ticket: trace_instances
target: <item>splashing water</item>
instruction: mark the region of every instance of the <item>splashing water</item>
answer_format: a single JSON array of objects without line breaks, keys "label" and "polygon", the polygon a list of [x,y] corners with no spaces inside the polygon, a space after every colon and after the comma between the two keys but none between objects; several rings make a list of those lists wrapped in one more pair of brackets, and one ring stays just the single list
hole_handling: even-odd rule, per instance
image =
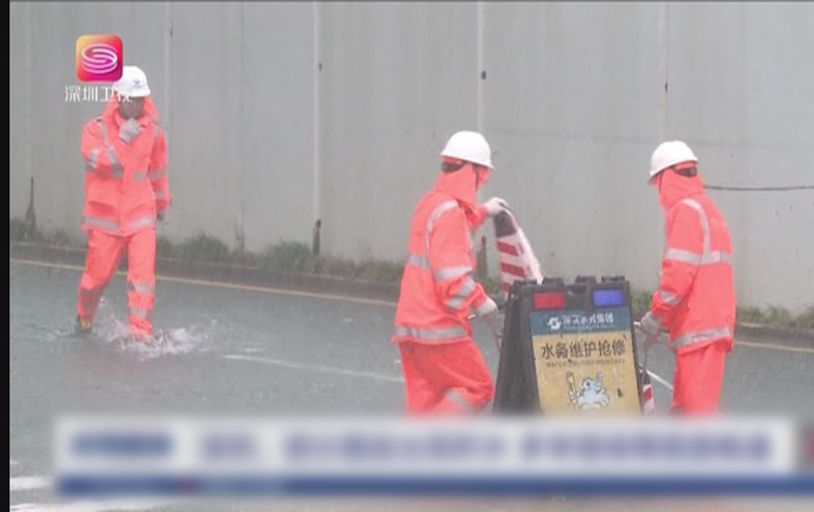
[{"label": "splashing water", "polygon": [[93,327],[93,337],[109,345],[118,345],[123,352],[136,355],[139,360],[147,360],[170,355],[181,355],[196,352],[206,352],[211,350],[211,344],[218,326],[217,320],[210,320],[208,325],[195,325],[186,327],[163,329],[156,328],[152,339],[144,341],[134,338],[128,322],[119,320],[109,302],[102,298],[99,305]]},{"label": "splashing water", "polygon": [[208,326],[195,326],[166,329],[155,329],[153,339],[145,341],[135,339],[132,335],[128,324],[118,321],[114,334],[105,341],[112,343],[118,343],[123,352],[135,354],[141,361],[169,355],[181,355],[196,352],[206,352],[210,350],[210,342],[217,323],[213,319]]},{"label": "splashing water", "polygon": [[196,352],[205,352],[210,350],[209,346],[216,323],[214,320],[209,326],[192,326],[187,328],[161,329],[155,330],[153,339],[145,342],[132,339],[128,325],[120,324],[124,334],[112,341],[118,341],[125,352],[134,353],[142,360],[155,358],[168,355],[181,355]]}]

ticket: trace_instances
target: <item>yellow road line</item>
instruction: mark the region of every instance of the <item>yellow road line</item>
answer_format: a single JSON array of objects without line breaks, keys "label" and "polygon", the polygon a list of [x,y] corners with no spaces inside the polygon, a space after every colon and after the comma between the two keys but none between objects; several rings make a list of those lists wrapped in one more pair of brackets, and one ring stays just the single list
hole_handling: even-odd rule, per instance
[{"label": "yellow road line", "polygon": [[768,343],[764,343],[741,341],[736,341],[735,346],[744,346],[754,348],[768,349],[810,354],[814,354],[814,348],[798,347],[792,347]]},{"label": "yellow road line", "polygon": [[[228,289],[312,298],[342,301],[370,305],[396,307],[395,303],[389,301],[348,297],[343,296],[266,287],[235,284],[165,276],[158,275],[157,279],[163,281],[197,285]],[[774,344],[742,341],[736,341],[735,345],[747,347],[798,353],[814,354],[814,348],[798,347],[792,347]],[[10,258],[10,262],[41,267],[81,271],[85,269],[79,266]],[[117,274],[124,276],[124,271]]]}]

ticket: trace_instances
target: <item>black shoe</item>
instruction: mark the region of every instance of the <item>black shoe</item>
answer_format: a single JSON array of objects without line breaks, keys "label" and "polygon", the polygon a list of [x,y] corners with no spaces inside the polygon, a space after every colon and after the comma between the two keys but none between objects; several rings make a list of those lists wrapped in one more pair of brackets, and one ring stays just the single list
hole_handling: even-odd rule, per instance
[{"label": "black shoe", "polygon": [[89,335],[92,331],[92,322],[88,320],[83,320],[78,315],[76,319],[75,330],[76,335]]}]

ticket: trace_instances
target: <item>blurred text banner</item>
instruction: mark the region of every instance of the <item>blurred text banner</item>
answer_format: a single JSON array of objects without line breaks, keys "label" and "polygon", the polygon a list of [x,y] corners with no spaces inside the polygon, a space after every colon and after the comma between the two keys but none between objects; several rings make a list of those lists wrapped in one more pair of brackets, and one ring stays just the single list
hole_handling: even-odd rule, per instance
[{"label": "blurred text banner", "polygon": [[810,429],[780,418],[673,419],[669,418],[591,418],[503,417],[410,419],[398,418],[323,418],[72,417],[60,419],[55,430],[55,471],[58,491],[68,495],[165,495],[451,494],[563,494],[814,493]]}]

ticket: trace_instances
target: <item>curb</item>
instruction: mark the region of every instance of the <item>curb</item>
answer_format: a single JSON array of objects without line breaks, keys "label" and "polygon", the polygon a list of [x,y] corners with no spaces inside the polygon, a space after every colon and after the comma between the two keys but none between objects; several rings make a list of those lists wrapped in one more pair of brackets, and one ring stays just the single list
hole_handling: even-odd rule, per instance
[{"label": "curb", "polygon": [[748,338],[771,338],[780,339],[784,344],[797,347],[812,347],[814,344],[814,329],[802,328],[785,328],[768,325],[748,323],[738,323],[736,326],[736,336]]},{"label": "curb", "polygon": [[[234,265],[235,264],[187,261],[158,257],[156,261],[156,273],[161,276],[195,279],[254,286],[264,286],[301,291],[327,293],[348,297],[396,301],[399,293],[399,286],[393,284],[352,278],[266,270],[259,267]],[[10,242],[10,257],[52,263],[71,264],[84,267],[86,250],[73,247],[63,247],[21,242]]]}]

